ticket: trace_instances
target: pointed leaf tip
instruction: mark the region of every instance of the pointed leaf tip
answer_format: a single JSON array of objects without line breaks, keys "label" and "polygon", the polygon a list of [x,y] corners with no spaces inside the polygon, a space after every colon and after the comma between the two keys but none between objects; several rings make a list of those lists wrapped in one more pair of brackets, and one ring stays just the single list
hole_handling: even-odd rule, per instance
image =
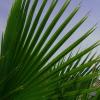
[{"label": "pointed leaf tip", "polygon": [[78,5],[81,6],[83,2],[83,0],[81,0]]},{"label": "pointed leaf tip", "polygon": [[86,14],[86,16],[88,16],[89,17],[92,11],[90,9]]}]

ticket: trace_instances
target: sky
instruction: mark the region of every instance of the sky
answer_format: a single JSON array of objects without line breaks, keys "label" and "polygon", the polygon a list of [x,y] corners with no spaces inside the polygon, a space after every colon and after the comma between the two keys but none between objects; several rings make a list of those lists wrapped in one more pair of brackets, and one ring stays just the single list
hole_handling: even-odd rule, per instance
[{"label": "sky", "polygon": [[[88,30],[90,28],[95,24],[97,24],[97,28],[93,34],[86,39],[78,48],[82,48],[83,49],[95,42],[95,41],[100,40],[100,0],[72,0],[71,4],[69,6],[64,13],[59,21],[55,27],[53,31],[54,32],[64,20],[78,4],[81,2],[81,7],[78,13],[73,19],[71,22],[64,30],[58,38],[56,42],[55,43],[63,37],[73,26],[74,25],[88,12],[90,12],[89,17],[85,23],[81,26],[69,40],[68,42],[64,43],[64,44],[61,48],[57,53],[61,51],[67,47],[71,43],[72,43]],[[7,20],[9,13],[10,10],[13,2],[15,0],[0,0],[0,39],[1,37],[2,32],[4,32],[6,25]],[[46,26],[48,26],[52,19],[59,10],[65,1],[66,0],[59,0],[59,1],[56,8],[50,17],[49,21],[48,21]],[[37,9],[37,11],[40,6],[42,0],[39,0],[39,4],[38,4]],[[100,54],[100,47],[99,47],[95,49],[97,50],[96,51]],[[51,0],[48,0],[48,2],[46,6],[47,8],[50,4]],[[45,10],[44,13],[45,15]],[[37,13],[36,11],[35,13]]]}]

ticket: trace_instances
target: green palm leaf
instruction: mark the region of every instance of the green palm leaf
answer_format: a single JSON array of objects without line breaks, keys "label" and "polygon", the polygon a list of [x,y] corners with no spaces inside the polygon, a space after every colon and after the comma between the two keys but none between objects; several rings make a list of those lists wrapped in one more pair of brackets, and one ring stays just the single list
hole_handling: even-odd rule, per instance
[{"label": "green palm leaf", "polygon": [[[95,80],[99,75],[99,67],[100,57],[95,54],[92,55],[91,52],[94,48],[100,45],[100,41],[98,41],[90,46],[81,51],[80,50],[75,54],[74,55],[73,50],[84,40],[92,33],[95,31],[96,27],[96,25],[95,25],[88,30],[84,35],[79,38],[77,36],[77,40],[68,46],[59,54],[58,54],[54,57],[53,58],[54,55],[64,43],[70,39],[71,37],[81,25],[85,22],[88,17],[87,13],[83,18],[82,18],[55,44],[54,42],[56,41],[58,37],[63,31],[71,21],[77,13],[80,8],[80,5],[77,6],[61,24],[56,30],[53,34],[52,30],[56,28],[55,27],[57,23],[69,5],[71,1],[72,0],[65,0],[65,2],[61,8],[50,23],[46,29],[47,22],[51,19],[49,19],[52,13],[56,7],[58,2],[60,1],[56,0],[52,0],[51,5],[50,3],[46,13],[42,19],[42,15],[46,6],[47,2],[50,2],[47,0],[42,0],[42,3],[39,8],[37,12],[37,15],[35,12],[39,2],[39,0],[35,0],[31,2],[31,0],[15,0],[15,2],[12,7],[10,15],[8,19],[7,24],[5,31],[2,35],[1,45],[0,58],[0,100],[67,100],[77,100],[81,98],[81,99],[86,100],[90,97],[89,93],[94,92],[98,93],[97,94],[94,99],[95,100],[99,98],[100,93],[100,89],[98,88],[93,88],[92,86]],[[50,34],[52,36],[49,38]]]}]

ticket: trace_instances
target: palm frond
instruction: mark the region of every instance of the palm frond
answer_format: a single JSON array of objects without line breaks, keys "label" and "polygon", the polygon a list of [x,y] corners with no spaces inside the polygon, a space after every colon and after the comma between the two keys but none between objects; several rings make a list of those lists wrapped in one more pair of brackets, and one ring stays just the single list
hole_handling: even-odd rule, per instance
[{"label": "palm frond", "polygon": [[[79,10],[80,9],[80,5],[74,8],[74,10],[70,13],[68,17],[66,17],[56,30],[55,27],[57,23],[69,5],[72,0],[66,0],[61,8],[47,27],[46,29],[47,22],[51,19],[49,18],[59,2],[58,0],[52,0],[51,2],[47,0],[43,0],[36,14],[37,7],[40,0],[33,0],[31,6],[31,0],[16,0],[12,7],[10,15],[8,19],[7,24],[5,31],[2,35],[1,45],[0,58],[0,100],[56,100],[77,100],[81,99],[86,100],[90,97],[89,93],[96,91],[96,95],[94,99],[95,100],[100,97],[100,89],[92,87],[95,80],[99,75],[99,71],[100,67],[99,63],[100,61],[100,57],[95,54],[91,54],[91,51],[95,48],[100,45],[100,40],[90,46],[81,51],[80,49],[75,55],[73,52],[79,44],[86,39],[89,35],[95,31],[96,25],[92,27],[85,33],[74,42],[68,46],[62,51],[54,57],[54,55],[65,42],[69,40],[79,27],[87,20],[88,16],[87,14],[82,18],[56,43],[54,43],[63,31],[72,20]],[[43,13],[45,9],[47,2],[50,2],[46,14]],[[51,31],[55,28],[55,32]]]}]

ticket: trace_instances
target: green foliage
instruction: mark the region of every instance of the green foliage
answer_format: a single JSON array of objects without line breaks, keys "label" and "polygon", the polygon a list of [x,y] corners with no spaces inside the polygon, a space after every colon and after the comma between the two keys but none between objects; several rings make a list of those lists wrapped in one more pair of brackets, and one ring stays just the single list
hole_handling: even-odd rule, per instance
[{"label": "green foliage", "polygon": [[[53,19],[48,26],[44,32],[43,30],[45,29],[47,21],[48,21],[50,16],[52,13],[58,2],[58,0],[52,0],[52,2],[48,8],[46,13],[44,17],[40,20],[41,17],[44,9],[48,0],[42,0],[42,3],[36,14],[35,13],[36,8],[39,0],[35,0],[31,2],[34,4],[30,7],[31,0],[15,0],[15,2],[12,7],[11,11],[4,34],[2,34],[1,48],[0,57],[0,100],[81,100],[88,100],[90,97],[90,93],[95,91],[97,95],[93,98],[93,100],[97,100],[100,96],[100,89],[92,87],[93,84],[96,78],[97,78],[99,74],[99,70],[100,64],[99,66],[100,57],[95,54],[91,54],[91,51],[100,44],[100,42],[99,41],[95,43],[89,47],[86,48],[82,51],[78,51],[76,54],[71,52],[96,29],[95,25],[87,31],[84,35],[79,38],[74,42],[68,46],[59,54],[54,57],[53,56],[57,51],[75,32],[85,21],[88,17],[88,15],[86,15],[81,19],[79,20],[77,24],[73,26],[74,27],[68,31],[54,46],[54,43],[57,38],[73,18],[76,14],[80,8],[79,5],[77,6],[61,24],[56,30],[53,34],[52,31],[66,9],[70,3],[71,0],[65,0],[64,4],[59,11],[54,17]],[[50,34],[52,36],[49,38]],[[34,21],[33,19],[34,16]]]}]

